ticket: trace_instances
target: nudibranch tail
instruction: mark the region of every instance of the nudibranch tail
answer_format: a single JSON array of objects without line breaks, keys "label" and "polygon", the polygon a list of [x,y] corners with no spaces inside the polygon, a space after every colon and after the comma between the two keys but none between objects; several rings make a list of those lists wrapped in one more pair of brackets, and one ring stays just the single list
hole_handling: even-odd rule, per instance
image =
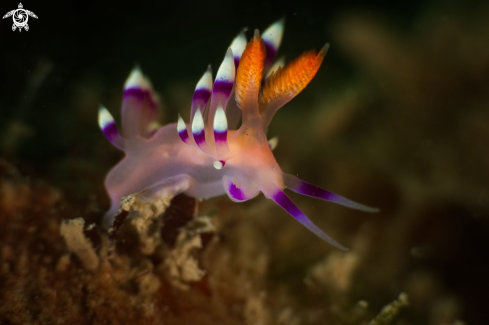
[{"label": "nudibranch tail", "polygon": [[313,78],[316,74],[330,45],[326,44],[317,54],[315,51],[310,51],[303,54],[289,63],[285,68],[279,68],[267,78],[260,94],[259,105],[261,114],[263,118],[263,127],[267,128],[277,110],[293,98],[303,90]]},{"label": "nudibranch tail", "polygon": [[120,150],[124,150],[125,145],[125,141],[120,135],[118,131],[117,126],[112,116],[108,110],[104,107],[100,105],[98,116],[98,120],[99,126],[104,134],[111,143]]},{"label": "nudibranch tail", "polygon": [[159,103],[158,98],[154,95],[150,81],[143,75],[139,67],[135,67],[130,74],[125,83],[124,88],[122,110],[122,134],[124,138],[129,140],[140,136],[144,138],[148,138],[152,135],[154,130],[151,129],[151,125],[156,119],[159,108]]},{"label": "nudibranch tail", "polygon": [[262,188],[263,193],[269,198],[271,199],[281,207],[298,221],[309,230],[322,239],[327,242],[339,249],[343,251],[348,251],[348,249],[341,245],[332,238],[325,233],[312,222],[290,199],[279,187],[274,184],[268,184]]},{"label": "nudibranch tail", "polygon": [[263,32],[262,37],[266,48],[266,52],[265,69],[269,68],[272,64],[277,52],[282,40],[284,31],[285,19],[286,18],[282,18],[271,25]]},{"label": "nudibranch tail", "polygon": [[243,52],[237,72],[236,85],[236,101],[239,107],[242,111],[242,129],[245,129],[255,124],[257,120],[261,120],[258,108],[258,95],[260,90],[264,69],[264,63],[266,55],[266,51],[264,43],[260,36],[259,31],[255,30],[254,36],[250,41]]},{"label": "nudibranch tail", "polygon": [[286,187],[294,192],[304,195],[328,201],[354,209],[359,210],[366,212],[373,213],[379,212],[378,208],[369,207],[352,201],[332,192],[326,190],[302,180],[293,175],[289,174],[284,174],[284,183]]}]

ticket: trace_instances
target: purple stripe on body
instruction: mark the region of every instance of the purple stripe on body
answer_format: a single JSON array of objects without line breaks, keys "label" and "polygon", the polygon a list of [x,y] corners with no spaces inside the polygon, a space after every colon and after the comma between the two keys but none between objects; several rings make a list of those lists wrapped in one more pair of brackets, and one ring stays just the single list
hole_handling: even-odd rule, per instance
[{"label": "purple stripe on body", "polygon": [[231,181],[228,189],[229,195],[233,197],[234,199],[239,201],[243,201],[247,200],[247,199],[245,195],[241,189],[236,187],[237,186],[233,183]]},{"label": "purple stripe on body", "polygon": [[265,66],[268,67],[271,65],[276,55],[277,51],[277,50],[273,44],[266,41],[264,41],[264,44],[266,49],[266,53]]},{"label": "purple stripe on body", "polygon": [[239,66],[240,58],[241,57],[237,56],[232,57],[234,58],[234,63],[236,71],[237,71],[237,70]]},{"label": "purple stripe on body", "polygon": [[233,82],[226,80],[216,80],[214,84],[213,93],[214,94],[221,94],[227,97],[229,97],[233,87]]},{"label": "purple stripe on body", "polygon": [[210,93],[209,89],[201,88],[200,89],[196,89],[193,96],[192,101],[194,103],[200,102],[204,105],[208,102],[211,92]]}]

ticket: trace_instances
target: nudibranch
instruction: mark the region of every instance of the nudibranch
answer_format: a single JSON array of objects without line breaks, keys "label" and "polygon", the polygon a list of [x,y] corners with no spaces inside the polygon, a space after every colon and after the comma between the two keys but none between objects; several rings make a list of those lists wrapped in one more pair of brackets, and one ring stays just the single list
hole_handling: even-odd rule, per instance
[{"label": "nudibranch", "polygon": [[281,42],[285,22],[281,20],[269,26],[262,35],[256,30],[248,43],[244,30],[231,42],[213,83],[210,66],[198,82],[192,99],[190,121],[188,125],[179,115],[178,122],[154,129],[159,103],[149,81],[137,67],[133,70],[125,83],[123,96],[121,134],[107,109],[101,107],[99,111],[99,124],[103,132],[113,145],[125,153],[125,157],[108,173],[105,184],[112,203],[103,223],[108,226],[114,220],[123,198],[135,193],[149,202],[165,196],[170,197],[181,193],[200,199],[215,197],[226,193],[232,201],[241,202],[252,199],[261,192],[276,203],[308,229],[327,242],[342,250],[347,250],[316,226],[291,200],[284,192],[286,188],[294,192],[332,202],[355,209],[371,212],[378,210],[357,203],[304,181],[290,174],[283,173],[272,152],[273,144],[267,140],[266,131],[276,111],[303,90],[316,74],[327,52],[328,43],[319,51],[306,52],[286,65],[272,63]]}]

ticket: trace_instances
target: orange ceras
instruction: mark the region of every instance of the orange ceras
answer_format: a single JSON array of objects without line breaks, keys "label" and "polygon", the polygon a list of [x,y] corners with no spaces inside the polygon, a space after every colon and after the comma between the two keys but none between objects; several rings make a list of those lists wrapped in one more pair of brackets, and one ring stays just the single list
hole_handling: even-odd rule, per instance
[{"label": "orange ceras", "polygon": [[264,43],[257,30],[254,36],[247,45],[241,57],[240,63],[237,71],[236,90],[236,101],[239,107],[243,109],[244,104],[247,99],[256,101],[263,77],[264,65],[266,54],[266,49]]}]

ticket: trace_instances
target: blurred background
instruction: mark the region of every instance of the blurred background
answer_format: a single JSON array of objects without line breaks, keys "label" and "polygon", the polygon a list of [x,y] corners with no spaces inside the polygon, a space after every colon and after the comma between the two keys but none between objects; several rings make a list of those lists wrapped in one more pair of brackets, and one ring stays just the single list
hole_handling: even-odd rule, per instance
[{"label": "blurred background", "polygon": [[[234,322],[252,324],[359,324],[372,318],[402,292],[408,293],[410,304],[393,320],[393,324],[489,324],[488,290],[489,206],[489,3],[482,1],[210,1],[184,1],[102,2],[63,1],[23,2],[24,8],[34,12],[39,18],[29,18],[30,31],[12,32],[12,18],[0,20],[0,152],[3,182],[43,183],[60,197],[45,206],[69,209],[54,218],[82,217],[89,222],[99,222],[109,202],[103,186],[104,175],[123,155],[104,138],[97,125],[97,108],[102,102],[118,121],[124,81],[132,68],[138,63],[161,97],[163,109],[159,119],[164,124],[176,121],[179,111],[187,121],[194,87],[209,63],[217,69],[230,42],[244,26],[262,31],[277,19],[286,17],[285,34],[278,54],[289,60],[310,49],[320,49],[327,41],[331,46],[323,65],[310,85],[276,115],[269,128],[269,136],[280,136],[275,155],[283,170],[351,199],[381,209],[380,214],[366,214],[305,197],[290,196],[317,225],[352,251],[346,254],[329,247],[263,197],[238,205],[223,197],[203,202],[199,213],[216,215],[221,246],[229,250],[236,268],[249,270],[247,277],[237,277],[218,253],[209,258],[206,271],[224,282],[217,290]],[[9,197],[3,184],[3,228],[19,210],[25,218],[36,217],[37,209],[13,210],[5,207],[23,197],[25,207],[34,203],[20,191]],[[0,15],[17,8],[18,2],[7,0],[0,3]],[[3,234],[3,247],[12,246],[18,238]],[[259,303],[256,321],[246,312]],[[193,308],[208,309],[205,298]],[[258,271],[255,265],[261,257],[265,261]],[[175,312],[173,322],[177,325],[179,312]]]}]

